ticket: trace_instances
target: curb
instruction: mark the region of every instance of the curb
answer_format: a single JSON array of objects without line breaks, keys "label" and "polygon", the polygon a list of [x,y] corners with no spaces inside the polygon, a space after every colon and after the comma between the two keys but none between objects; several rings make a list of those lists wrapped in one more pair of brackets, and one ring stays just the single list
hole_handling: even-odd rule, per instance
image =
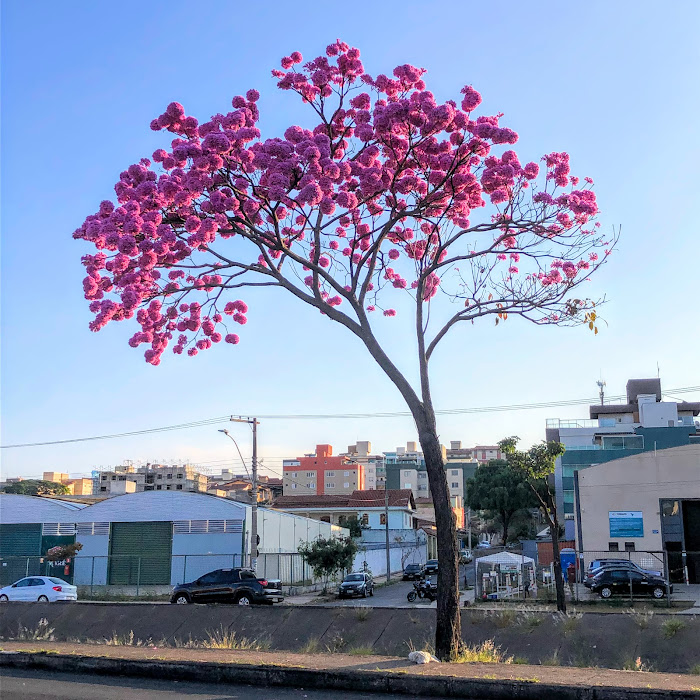
[{"label": "curb", "polygon": [[573,686],[546,684],[530,681],[410,675],[378,671],[316,670],[268,665],[240,665],[209,662],[176,662],[111,658],[38,652],[0,652],[0,668],[13,668],[72,673],[80,673],[214,683],[234,683],[261,686],[294,687],[362,692],[455,698],[471,697],[486,700],[542,700],[636,700],[687,699],[700,697],[700,693],[689,691],[629,688],[605,686]]}]

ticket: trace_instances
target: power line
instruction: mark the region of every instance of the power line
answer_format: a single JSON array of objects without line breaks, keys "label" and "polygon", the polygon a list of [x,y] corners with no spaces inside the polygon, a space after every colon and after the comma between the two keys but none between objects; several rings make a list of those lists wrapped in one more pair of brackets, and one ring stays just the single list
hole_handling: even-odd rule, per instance
[{"label": "power line", "polygon": [[[45,446],[129,437],[214,425],[229,422],[229,415],[155,428],[119,433],[60,440],[2,445],[0,449],[8,449]],[[595,404],[599,397],[510,405],[487,406],[436,410],[436,415],[460,415],[495,412],[529,410],[563,407],[584,404]],[[330,414],[256,414],[257,419],[274,420],[284,420],[373,419],[410,417],[411,413],[407,411],[397,411],[395,412],[381,412]],[[675,388],[664,393],[665,395],[693,393],[700,392],[700,386]],[[626,399],[626,395],[608,396],[609,403]]]}]

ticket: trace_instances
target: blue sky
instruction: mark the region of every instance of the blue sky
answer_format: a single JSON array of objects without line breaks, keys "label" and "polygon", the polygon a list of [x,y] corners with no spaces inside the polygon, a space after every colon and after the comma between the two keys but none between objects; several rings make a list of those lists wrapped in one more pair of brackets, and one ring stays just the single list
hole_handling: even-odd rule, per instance
[{"label": "blue sky", "polygon": [[[551,151],[569,151],[574,173],[594,178],[604,228],[622,227],[620,246],[593,286],[609,298],[598,337],[580,329],[535,328],[516,319],[496,328],[488,321],[455,331],[432,360],[434,396],[438,408],[507,405],[595,396],[597,378],[606,378],[610,394],[622,394],[627,378],[660,375],[665,389],[700,385],[697,269],[700,247],[696,218],[700,48],[695,34],[700,22],[700,4],[693,0],[668,4],[629,1],[576,3],[358,2],[352,4],[286,3],[183,2],[57,3],[5,1],[2,12],[2,444],[56,440],[163,426],[230,414],[348,413],[405,410],[398,393],[349,334],[314,312],[273,293],[247,295],[251,309],[240,346],[221,345],[193,359],[168,354],[156,369],[126,343],[135,326],[115,323],[95,335],[88,330],[89,312],[82,296],[80,257],[88,248],[70,235],[104,198],[111,198],[120,170],[168,143],[167,137],[150,131],[147,124],[175,99],[200,120],[229,107],[231,97],[253,87],[260,89],[263,137],[279,136],[290,123],[309,124],[296,98],[276,90],[268,72],[294,49],[311,59],[337,37],[359,48],[369,73],[389,73],[396,64],[409,63],[428,68],[427,83],[440,100],[457,98],[462,85],[473,84],[482,94],[487,113],[505,112],[503,123],[521,134],[517,149],[523,163]],[[76,474],[132,460],[188,459],[212,467],[235,465],[231,443],[209,426],[139,437],[2,451],[2,476],[35,475],[53,468]],[[371,440],[376,450],[389,450],[417,437],[410,418],[387,419],[269,420],[260,425],[261,457],[277,471],[283,457],[311,451],[316,443],[329,442],[338,450],[358,440]],[[585,405],[564,408],[443,417],[438,424],[442,439],[485,444],[515,433],[528,443],[543,439],[545,417],[587,417]],[[382,328],[386,344],[409,371],[411,357],[399,316]],[[247,454],[248,436],[241,426],[233,430]]]}]

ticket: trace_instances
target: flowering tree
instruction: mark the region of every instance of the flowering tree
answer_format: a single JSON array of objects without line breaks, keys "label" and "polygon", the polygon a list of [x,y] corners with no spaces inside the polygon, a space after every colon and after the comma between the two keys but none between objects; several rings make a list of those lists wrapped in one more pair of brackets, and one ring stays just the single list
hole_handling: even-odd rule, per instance
[{"label": "flowering tree", "polygon": [[[610,247],[592,222],[598,208],[590,179],[582,183],[570,173],[567,153],[546,154],[542,179],[537,162],[522,164],[511,147],[519,136],[500,124],[502,114],[475,116],[482,99],[472,86],[463,87],[460,102],[439,103],[425,85],[423,69],[402,64],[390,76],[366,74],[357,49],[337,40],[319,57],[304,64],[298,51],[284,58],[273,74],[280,89],[296,93],[309,108],[310,127],[290,126],[281,137],[261,139],[257,90],[232,98],[232,110],[201,123],[174,102],[150,126],[176,135],[170,145],[124,170],[115,188],[119,205],[104,201],[73,235],[95,245],[97,252],[82,258],[87,271],[83,289],[95,316],[90,329],[135,316],[140,328],[130,340],[130,346],[146,345],[145,360],[157,366],[166,348],[193,356],[220,342],[239,343],[231,324],[246,324],[248,307],[234,290],[266,286],[287,292],[353,333],[399,390],[414,418],[425,457],[435,509],[440,565],[436,653],[446,659],[459,645],[458,578],[455,530],[430,389],[429,363],[443,337],[455,326],[493,315],[497,324],[516,314],[538,324],[587,324],[597,333],[595,303],[574,292],[604,261]],[[410,300],[420,381],[416,387],[400,372],[375,335],[376,328],[398,314],[392,299]]]}]

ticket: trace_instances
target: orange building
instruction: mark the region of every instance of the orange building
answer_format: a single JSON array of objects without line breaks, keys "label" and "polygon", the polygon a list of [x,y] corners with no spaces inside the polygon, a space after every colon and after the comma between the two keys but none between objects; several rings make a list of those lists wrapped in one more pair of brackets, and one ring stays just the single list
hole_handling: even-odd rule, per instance
[{"label": "orange building", "polygon": [[365,467],[346,456],[332,456],[332,446],[327,444],[316,445],[316,453],[292,460],[283,460],[283,492],[284,496],[293,495],[299,495],[350,494],[354,491],[365,489]]}]

